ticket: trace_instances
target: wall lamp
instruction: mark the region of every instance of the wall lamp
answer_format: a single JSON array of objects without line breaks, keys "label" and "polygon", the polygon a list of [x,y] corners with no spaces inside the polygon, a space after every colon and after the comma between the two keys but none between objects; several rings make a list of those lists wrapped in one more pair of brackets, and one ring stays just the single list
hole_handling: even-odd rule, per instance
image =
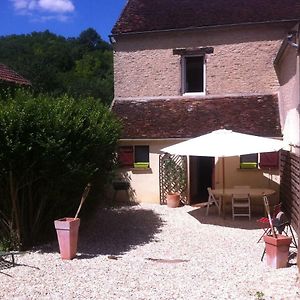
[{"label": "wall lamp", "polygon": [[288,44],[295,48],[299,49],[299,44],[295,43],[293,40],[294,36],[298,33],[295,31],[291,31],[293,32],[289,32],[287,36],[287,40]]}]

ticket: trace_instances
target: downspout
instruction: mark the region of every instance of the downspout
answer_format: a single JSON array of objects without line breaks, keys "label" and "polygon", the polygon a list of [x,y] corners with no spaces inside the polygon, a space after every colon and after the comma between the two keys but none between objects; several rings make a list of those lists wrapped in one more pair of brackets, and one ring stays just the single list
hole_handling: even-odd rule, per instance
[{"label": "downspout", "polygon": [[[298,114],[298,120],[300,119],[300,115],[299,117],[300,111],[300,23],[298,23],[296,29],[296,30],[289,32],[287,36],[287,44],[291,47],[295,49],[296,49],[297,53],[296,54],[296,82],[298,82],[296,89],[296,94],[295,96],[296,100],[296,104],[294,108]],[[292,141],[294,142],[290,145],[290,151],[295,152],[299,157],[300,155],[300,151],[299,144],[293,143],[296,141]],[[299,129],[300,127],[300,123],[299,123],[294,125],[298,127]]]},{"label": "downspout", "polygon": [[[297,88],[297,96],[298,102],[296,108],[296,110],[298,114],[298,120],[300,120],[300,45],[300,23],[298,23],[296,37],[297,51],[297,64],[296,68],[297,76],[297,83],[298,81]],[[300,156],[300,151],[299,144],[298,142],[298,146],[297,143],[294,148],[295,151],[298,156]],[[297,125],[299,131],[300,125],[300,121]],[[299,142],[299,140],[297,141]],[[299,187],[300,189],[300,186]]]},{"label": "downspout", "polygon": [[[298,39],[299,35],[299,23],[298,25],[298,29],[297,31],[289,32],[287,36],[287,41],[289,45],[299,50],[299,43]],[[296,39],[296,42],[293,41],[294,35]]]}]

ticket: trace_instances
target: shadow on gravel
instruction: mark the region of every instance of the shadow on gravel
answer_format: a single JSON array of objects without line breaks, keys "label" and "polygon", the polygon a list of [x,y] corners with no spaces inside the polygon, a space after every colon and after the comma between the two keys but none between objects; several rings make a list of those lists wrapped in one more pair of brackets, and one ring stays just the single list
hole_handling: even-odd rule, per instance
[{"label": "shadow on gravel", "polygon": [[[90,216],[90,221],[86,217],[81,219],[78,240],[78,247],[76,259],[89,259],[101,255],[117,256],[125,253],[136,247],[155,241],[155,235],[160,232],[165,222],[152,210],[143,209],[138,205],[132,202],[126,202],[113,207],[105,208],[101,207],[95,210]],[[59,247],[57,239],[52,242],[36,247],[32,250],[41,253],[59,253]]]},{"label": "shadow on gravel", "polygon": [[98,213],[94,215],[92,220],[84,225],[80,228],[79,239],[78,252],[83,253],[77,257],[80,259],[82,258],[87,259],[99,255],[120,255],[135,247],[147,244],[155,239],[155,235],[161,231],[161,227],[165,224],[158,215],[151,210],[142,209],[137,206],[112,208],[104,208],[98,211]]},{"label": "shadow on gravel", "polygon": [[250,222],[248,218],[242,217],[238,218],[237,217],[235,221],[232,220],[231,215],[227,214],[225,219],[221,216],[218,215],[218,212],[216,207],[211,207],[209,210],[209,214],[210,215],[206,216],[206,207],[201,207],[203,208],[197,208],[193,210],[188,212],[189,214],[203,224],[209,224],[219,226],[235,228],[253,230],[253,229],[257,229],[259,228],[257,224],[256,225],[256,220],[259,219],[259,216],[253,216],[251,221]]},{"label": "shadow on gravel", "polygon": [[39,270],[39,268],[38,267],[30,266],[31,265],[17,263],[16,260],[13,264],[11,261],[6,261],[8,260],[1,259],[0,262],[0,274],[2,274],[6,275],[10,277],[12,277],[12,276],[3,272],[2,271],[2,270],[16,267],[21,266],[23,266]]}]

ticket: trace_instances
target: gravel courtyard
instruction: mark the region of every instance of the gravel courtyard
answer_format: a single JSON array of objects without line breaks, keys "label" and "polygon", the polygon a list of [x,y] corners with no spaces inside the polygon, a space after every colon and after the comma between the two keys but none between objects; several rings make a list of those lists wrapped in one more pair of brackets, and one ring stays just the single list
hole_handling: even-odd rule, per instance
[{"label": "gravel courtyard", "polygon": [[289,267],[275,270],[260,261],[264,245],[256,243],[262,231],[256,227],[255,220],[250,222],[246,220],[233,221],[228,217],[224,220],[211,211],[209,216],[205,217],[205,209],[186,206],[174,209],[164,206],[148,204],[109,209],[99,209],[89,224],[81,223],[78,257],[70,261],[61,261],[58,251],[58,245],[56,241],[34,251],[17,257],[17,265],[13,268],[0,268],[0,299],[198,299],[244,299],[300,299],[300,290],[297,281],[297,269],[295,257],[291,259]]}]

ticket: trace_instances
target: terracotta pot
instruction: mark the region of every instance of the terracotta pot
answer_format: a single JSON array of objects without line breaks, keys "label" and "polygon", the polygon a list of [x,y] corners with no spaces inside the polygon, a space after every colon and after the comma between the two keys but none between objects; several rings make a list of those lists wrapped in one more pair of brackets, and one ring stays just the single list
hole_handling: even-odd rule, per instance
[{"label": "terracotta pot", "polygon": [[293,238],[282,235],[277,235],[277,239],[272,236],[264,236],[264,238],[266,249],[266,257],[267,265],[276,268],[282,268],[287,267],[288,260],[289,254],[289,249],[292,239]]},{"label": "terracotta pot", "polygon": [[57,234],[58,239],[61,258],[69,260],[73,259],[76,255],[77,251],[78,233],[80,223],[80,219],[78,218],[61,218],[63,219],[55,220],[54,222]]},{"label": "terracotta pot", "polygon": [[174,208],[179,207],[180,201],[180,194],[176,193],[172,193],[174,194],[168,194],[166,198],[167,202],[167,206],[171,208]]}]

